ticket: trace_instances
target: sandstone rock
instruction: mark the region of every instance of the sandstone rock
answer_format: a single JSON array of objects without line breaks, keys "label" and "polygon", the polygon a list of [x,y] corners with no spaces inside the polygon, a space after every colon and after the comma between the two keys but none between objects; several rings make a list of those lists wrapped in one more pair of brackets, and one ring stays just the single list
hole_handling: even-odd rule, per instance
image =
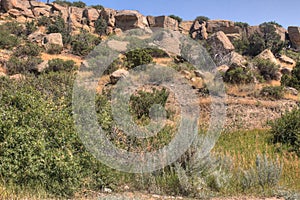
[{"label": "sandstone rock", "polygon": [[296,60],[295,62],[292,58],[290,58],[285,55],[281,55],[279,58],[280,61],[287,64],[291,65],[295,65],[296,64]]},{"label": "sandstone rock", "polygon": [[42,72],[49,67],[48,61],[46,61],[48,60],[44,61],[35,67],[35,70],[40,73]]},{"label": "sandstone rock", "polygon": [[123,30],[127,30],[136,28],[140,28],[144,29],[149,27],[148,24],[148,22],[145,16],[144,16],[137,11],[129,10],[121,10],[123,11],[119,11],[115,16],[115,26],[122,29]]},{"label": "sandstone rock", "polygon": [[17,81],[26,79],[25,78],[25,76],[21,74],[13,74],[15,75],[11,75],[9,78],[12,80],[16,80]]},{"label": "sandstone rock", "polygon": [[58,11],[57,15],[60,15],[61,13],[61,16],[64,20],[66,22],[68,21],[69,11],[69,9],[68,8],[55,3],[53,3],[52,6],[52,12],[56,11],[54,10]]},{"label": "sandstone rock", "polygon": [[119,28],[115,28],[114,30],[114,34],[118,36],[119,36],[123,33],[121,29]]},{"label": "sandstone rock", "polygon": [[206,22],[202,22],[200,25],[200,23],[197,19],[193,24],[190,30],[191,37],[194,39],[205,39],[205,41],[208,37],[208,35],[206,27]]},{"label": "sandstone rock", "polygon": [[100,11],[94,8],[86,8],[83,12],[83,17],[86,17],[89,22],[94,22],[98,19],[100,15]]},{"label": "sandstone rock", "polygon": [[207,41],[208,43],[212,48],[212,50],[215,56],[223,56],[229,53],[235,49],[234,47],[228,38],[225,34],[224,32],[220,31],[216,33],[215,33],[209,37]]},{"label": "sandstone rock", "polygon": [[280,40],[282,41],[285,41],[286,39],[287,30],[285,28],[276,26],[274,25],[276,30],[274,31],[280,36]]},{"label": "sandstone rock", "polygon": [[222,66],[217,67],[217,70],[220,72],[225,73],[229,70],[229,66],[225,65],[220,65]]},{"label": "sandstone rock", "polygon": [[298,50],[300,50],[300,27],[293,26],[289,26],[291,27],[288,27],[288,31],[289,37],[293,47],[297,49]]},{"label": "sandstone rock", "polygon": [[0,77],[6,77],[7,76],[4,72],[0,72]]},{"label": "sandstone rock", "polygon": [[257,33],[262,36],[263,36],[263,33],[261,31],[259,26],[248,26],[247,28],[247,32],[246,30],[247,34],[248,38],[249,37],[254,34]]},{"label": "sandstone rock", "polygon": [[16,21],[20,23],[26,23],[27,22],[27,18],[22,15],[21,15],[17,17],[16,16]]},{"label": "sandstone rock", "polygon": [[73,27],[80,28],[82,27],[82,25],[87,23],[88,22],[84,23],[83,18],[83,13],[84,9],[82,8],[74,7],[70,7],[69,10],[71,22]]},{"label": "sandstone rock", "polygon": [[205,77],[205,73],[200,70],[195,70],[194,72],[195,76],[200,78],[205,79],[206,75]]},{"label": "sandstone rock", "polygon": [[116,71],[111,74],[110,79],[110,83],[112,84],[116,84],[118,80],[122,78],[123,77],[125,77],[129,75],[129,72],[127,70],[123,69],[120,69]]},{"label": "sandstone rock", "polygon": [[298,90],[292,87],[286,87],[284,88],[285,92],[286,92],[295,96],[298,96],[299,93]]},{"label": "sandstone rock", "polygon": [[37,31],[35,32],[34,32],[28,36],[28,40],[31,42],[35,42],[39,44],[40,44],[42,43],[45,36],[45,34],[43,32]]},{"label": "sandstone rock", "polygon": [[238,53],[233,51],[233,53],[232,51],[229,55],[229,66],[234,67],[239,67],[246,68],[245,65],[247,62],[247,61],[243,56]]},{"label": "sandstone rock", "polygon": [[61,33],[53,33],[46,35],[43,39],[42,43],[45,48],[46,48],[46,51],[50,46],[51,44],[55,44],[60,46],[63,47],[63,42]]},{"label": "sandstone rock", "polygon": [[177,31],[178,29],[178,21],[170,17],[166,16],[162,16],[154,17],[154,22],[153,19],[151,16],[149,16],[147,17],[148,21],[150,27],[157,27],[164,28]]},{"label": "sandstone rock", "polygon": [[192,26],[194,22],[192,21],[183,21],[179,23],[179,31],[184,34],[189,34]]},{"label": "sandstone rock", "polygon": [[223,31],[226,34],[235,34],[233,33],[239,34],[241,31],[242,30],[238,27],[234,26],[234,22],[233,21],[225,20],[208,20],[207,23],[207,32],[210,33],[214,33],[219,31]]},{"label": "sandstone rock", "polygon": [[236,40],[242,39],[242,35],[240,34],[226,34],[226,35],[231,42],[234,42]]},{"label": "sandstone rock", "polygon": [[291,75],[292,71],[292,69],[284,67],[280,69],[280,73],[283,75]]},{"label": "sandstone rock", "polygon": [[110,35],[114,33],[114,31],[113,27],[109,26],[106,28],[106,35]]},{"label": "sandstone rock", "polygon": [[106,21],[108,26],[114,27],[115,25],[115,16],[117,12],[116,10],[111,9],[107,8],[103,8],[105,9],[101,11],[100,16],[102,16]]},{"label": "sandstone rock", "polygon": [[265,50],[255,57],[257,58],[265,60],[268,60],[275,64],[279,64],[278,63],[273,53],[268,49]]}]

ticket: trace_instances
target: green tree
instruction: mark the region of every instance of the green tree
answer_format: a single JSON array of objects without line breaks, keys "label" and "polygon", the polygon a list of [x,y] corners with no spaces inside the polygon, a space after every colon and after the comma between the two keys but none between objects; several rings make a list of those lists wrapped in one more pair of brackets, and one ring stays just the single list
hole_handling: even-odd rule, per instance
[{"label": "green tree", "polygon": [[105,34],[106,32],[107,27],[107,23],[105,19],[101,16],[95,21],[95,32],[101,36]]}]

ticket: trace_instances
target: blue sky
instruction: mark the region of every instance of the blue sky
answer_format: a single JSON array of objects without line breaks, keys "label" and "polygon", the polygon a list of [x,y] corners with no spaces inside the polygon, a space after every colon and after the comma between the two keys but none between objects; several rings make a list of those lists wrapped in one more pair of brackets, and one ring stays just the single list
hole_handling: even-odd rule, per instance
[{"label": "blue sky", "polygon": [[252,25],[257,25],[263,22],[275,21],[287,28],[288,25],[300,26],[300,0],[226,0],[203,0],[205,1],[197,0],[99,0],[82,0],[88,5],[92,5],[99,4],[105,7],[111,8],[119,10],[126,9],[138,10],[145,15],[151,15],[155,16],[160,15],[167,15],[174,14],[179,16],[186,20],[192,20],[201,15],[206,16],[212,19],[227,19],[229,20],[246,22]]}]

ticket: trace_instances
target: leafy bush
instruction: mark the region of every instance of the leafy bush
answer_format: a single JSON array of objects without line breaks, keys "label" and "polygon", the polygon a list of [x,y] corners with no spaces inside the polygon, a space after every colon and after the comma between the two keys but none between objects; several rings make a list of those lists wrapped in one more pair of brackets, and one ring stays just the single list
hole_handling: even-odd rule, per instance
[{"label": "leafy bush", "polygon": [[33,57],[31,56],[23,58],[19,58],[15,56],[13,56],[6,62],[6,66],[8,74],[13,75],[11,74],[16,74],[20,73],[22,74],[27,73],[33,71],[36,67],[36,66],[42,62],[41,58],[37,57]]},{"label": "leafy bush", "polygon": [[[244,37],[243,37],[240,39],[235,40],[234,39],[233,44],[235,48],[235,51],[243,55],[247,54],[249,50],[249,46],[250,44],[248,39]],[[256,51],[255,55],[257,53]],[[258,51],[260,51],[259,49]]]},{"label": "leafy bush", "polygon": [[26,28],[26,35],[30,35],[32,33],[37,30],[37,28],[34,21],[30,21],[32,22],[26,22],[25,26]]},{"label": "leafy bush", "polygon": [[152,92],[150,92],[138,91],[137,95],[132,95],[130,99],[132,112],[136,115],[137,119],[140,119],[145,117],[147,118],[151,117],[149,116],[150,112],[149,109],[150,109],[152,105],[157,104],[162,105],[160,106],[164,107],[168,98],[169,94],[169,92],[164,88],[161,90],[153,89]]},{"label": "leafy bush", "polygon": [[11,21],[13,22],[7,22],[4,24],[0,26],[0,29],[7,30],[8,32],[17,36],[21,36],[25,34],[25,30],[22,24],[19,23],[15,21]]},{"label": "leafy bush", "polygon": [[262,51],[266,49],[265,41],[264,40],[259,33],[254,33],[254,34],[250,36],[249,41],[248,50],[247,48],[246,54],[252,56],[256,56],[262,52]]},{"label": "leafy bush", "polygon": [[125,54],[126,58],[127,66],[129,68],[133,68],[137,66],[151,63],[153,60],[152,56],[149,54],[147,50],[143,49],[137,49],[130,51]]},{"label": "leafy bush", "polygon": [[273,99],[278,99],[276,100],[283,98],[284,93],[283,88],[284,87],[278,86],[266,86],[265,88],[264,86],[260,92],[261,95],[267,97],[269,97]]},{"label": "leafy bush", "polygon": [[208,22],[206,21],[210,20],[208,17],[204,16],[197,16],[195,20],[195,21],[199,21],[199,23]]},{"label": "leafy bush", "polygon": [[298,90],[300,90],[300,62],[297,62],[297,63],[293,70],[292,69],[292,73],[291,76],[287,75],[283,75],[283,77],[281,79],[281,83],[283,86],[287,86],[295,88]]},{"label": "leafy bush", "polygon": [[84,2],[80,1],[74,1],[72,4],[72,6],[81,8],[85,8],[86,6],[86,4]]},{"label": "leafy bush", "polygon": [[254,63],[256,67],[257,67],[259,71],[261,76],[267,81],[274,80],[278,79],[278,74],[280,66],[279,66],[275,64],[269,60],[259,59],[255,59]]},{"label": "leafy bush", "polygon": [[85,56],[88,55],[89,52],[93,50],[95,46],[99,44],[101,41],[101,39],[87,32],[83,31],[81,33],[72,37],[71,45],[72,51],[73,54],[81,56]]},{"label": "leafy bush", "polygon": [[52,24],[52,20],[48,17],[44,16],[40,17],[39,17],[37,21],[37,26],[46,26],[47,27]]},{"label": "leafy bush", "polygon": [[51,3],[53,3],[60,4],[58,5],[65,6],[72,6],[72,2],[64,0],[56,0]]},{"label": "leafy bush", "polygon": [[57,44],[49,44],[47,48],[47,53],[52,54],[60,54],[62,51],[63,49],[64,48]]},{"label": "leafy bush", "polygon": [[27,44],[18,47],[14,53],[14,56],[18,57],[31,56],[39,56],[41,51],[41,49],[37,44],[33,43],[25,43]]},{"label": "leafy bush", "polygon": [[74,61],[72,60],[67,60],[65,61],[61,59],[57,58],[58,59],[53,59],[48,61],[48,65],[50,66],[46,69],[46,72],[55,71],[53,72],[64,71],[70,72],[76,69],[76,66]]},{"label": "leafy bush", "polygon": [[95,32],[100,35],[102,35],[106,33],[107,25],[107,24],[106,20],[102,17],[100,16],[95,22]]},{"label": "leafy bush", "polygon": [[224,81],[229,83],[236,84],[243,84],[252,83],[254,80],[254,76],[253,72],[249,69],[240,67],[235,67],[237,68],[231,68],[228,70],[226,72],[224,76]]},{"label": "leafy bush", "polygon": [[62,35],[64,45],[70,43],[71,39],[70,32],[67,27],[64,20],[61,16],[57,16],[51,24],[47,26],[47,33],[61,33]]},{"label": "leafy bush", "polygon": [[18,46],[20,42],[19,40],[16,36],[12,35],[6,30],[1,30],[0,28],[0,48],[3,49],[12,49],[14,47]]},{"label": "leafy bush", "polygon": [[105,8],[101,5],[91,5],[91,7],[96,9],[99,10],[103,10]]},{"label": "leafy bush", "polygon": [[237,26],[244,29],[245,28],[249,27],[249,24],[244,22],[236,22],[235,21],[234,26]]},{"label": "leafy bush", "polygon": [[160,58],[169,57],[169,56],[166,52],[161,49],[157,48],[146,48],[145,51],[151,55],[153,57]]},{"label": "leafy bush", "polygon": [[182,22],[182,18],[178,16],[174,15],[169,15],[169,17],[174,19],[178,21],[178,23]]},{"label": "leafy bush", "polygon": [[291,150],[296,152],[299,156],[300,154],[300,109],[294,109],[290,112],[287,112],[281,116],[281,118],[275,120],[271,122],[270,121],[271,129],[271,133],[273,136],[273,142],[275,143],[279,143],[286,144]]}]

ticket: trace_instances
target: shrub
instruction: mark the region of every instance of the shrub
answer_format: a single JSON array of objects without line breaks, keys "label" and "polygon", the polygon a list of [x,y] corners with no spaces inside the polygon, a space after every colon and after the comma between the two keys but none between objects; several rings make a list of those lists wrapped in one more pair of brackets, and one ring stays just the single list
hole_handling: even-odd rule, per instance
[{"label": "shrub", "polygon": [[72,6],[72,2],[64,0],[56,0],[51,3],[53,3],[60,4],[58,5],[65,6]]},{"label": "shrub", "polygon": [[[250,44],[248,39],[244,37],[241,38],[243,39],[238,39],[233,41],[233,44],[235,48],[235,51],[243,55],[248,53],[250,47],[249,46]],[[257,53],[256,51],[255,54]]]},{"label": "shrub", "polygon": [[55,71],[53,72],[64,71],[70,72],[76,69],[76,66],[74,61],[72,60],[67,60],[65,61],[61,59],[57,58],[58,59],[53,59],[48,61],[48,65],[49,65],[47,69],[46,68],[46,72]]},{"label": "shrub", "polygon": [[178,21],[178,23],[182,22],[182,18],[178,16],[174,15],[169,15],[169,17],[174,19]]},{"label": "shrub", "polygon": [[296,152],[299,157],[300,153],[300,109],[298,108],[299,109],[294,109],[290,112],[287,112],[280,117],[282,118],[279,118],[271,122],[270,121],[271,129],[271,133],[273,136],[273,142],[276,143],[281,143],[287,145],[291,150]]},{"label": "shrub", "polygon": [[21,36],[25,34],[25,30],[22,24],[19,23],[15,21],[11,22],[7,22],[4,24],[0,26],[0,29],[3,29],[8,31],[8,32],[17,36]]},{"label": "shrub", "polygon": [[257,67],[259,71],[261,76],[267,81],[274,80],[278,79],[278,74],[280,66],[279,66],[268,60],[260,59],[255,59],[254,63]]},{"label": "shrub", "polygon": [[95,21],[95,32],[100,35],[102,36],[103,35],[106,33],[107,25],[107,23],[105,19],[101,16]]},{"label": "shrub", "polygon": [[72,4],[72,6],[81,8],[85,8],[86,6],[86,4],[84,2],[80,1],[74,1]]},{"label": "shrub", "polygon": [[234,25],[244,29],[245,28],[249,27],[249,24],[244,22],[235,22]]},{"label": "shrub", "polygon": [[262,52],[262,51],[266,49],[265,41],[264,40],[259,33],[255,33],[249,37],[249,43],[248,48],[246,52],[246,54],[252,56],[256,56]]},{"label": "shrub", "polygon": [[166,52],[161,49],[157,48],[147,48],[144,50],[152,56],[153,57],[162,58],[166,57],[170,57],[169,56]]},{"label": "shrub", "polygon": [[31,56],[39,56],[41,51],[41,49],[37,44],[33,43],[26,43],[25,45],[18,47],[14,53],[14,56],[18,57]]},{"label": "shrub", "polygon": [[36,66],[42,62],[42,60],[38,57],[33,57],[19,58],[15,56],[13,56],[6,62],[6,66],[8,74],[13,75],[11,74],[16,74],[20,73],[22,74],[30,72],[34,70]]},{"label": "shrub", "polygon": [[292,87],[298,89],[296,90],[300,90],[300,62],[297,62],[297,63],[293,70],[292,71],[292,72],[291,76],[287,75],[283,75],[283,77],[281,79],[281,84],[284,86]]},{"label": "shrub", "polygon": [[41,16],[43,17],[39,17],[37,21],[37,25],[40,26],[46,26],[47,27],[52,24],[52,22],[50,18],[45,16]]},{"label": "shrub", "polygon": [[195,20],[195,21],[199,21],[199,23],[208,22],[206,21],[210,20],[208,17],[204,16],[197,16]]},{"label": "shrub", "polygon": [[47,53],[52,54],[60,54],[62,51],[63,49],[64,48],[57,44],[49,44],[47,48]]},{"label": "shrub", "polygon": [[37,30],[37,28],[34,22],[35,21],[30,21],[32,22],[26,22],[25,26],[26,28],[26,35],[30,35],[32,33]]},{"label": "shrub", "polygon": [[0,48],[5,49],[12,49],[14,47],[18,46],[20,42],[18,38],[16,36],[12,35],[6,30],[1,30],[0,28]]},{"label": "shrub", "polygon": [[71,39],[70,32],[67,27],[64,20],[61,16],[59,16],[55,18],[53,23],[52,23],[48,26],[47,27],[47,33],[62,33],[63,43],[66,44],[70,43]]},{"label": "shrub", "polygon": [[146,51],[148,50],[142,49],[137,49],[130,51],[125,54],[126,58],[127,66],[129,68],[133,68],[137,66],[151,63],[153,60],[152,56]]},{"label": "shrub", "polygon": [[236,84],[243,84],[252,83],[254,80],[254,76],[253,72],[249,69],[240,67],[235,67],[237,68],[231,68],[228,70],[226,72],[224,76],[224,81],[229,83]]},{"label": "shrub", "polygon": [[71,45],[72,51],[73,54],[81,56],[85,56],[93,50],[95,46],[99,44],[101,41],[101,39],[85,31],[82,31],[81,33],[72,37]]},{"label": "shrub", "polygon": [[104,7],[101,5],[91,5],[91,7],[96,9],[99,10],[104,10]]},{"label": "shrub", "polygon": [[266,86],[268,87],[263,87],[260,93],[262,96],[269,97],[273,99],[277,99],[276,100],[283,98],[284,93],[283,88],[284,87],[278,86]]}]

